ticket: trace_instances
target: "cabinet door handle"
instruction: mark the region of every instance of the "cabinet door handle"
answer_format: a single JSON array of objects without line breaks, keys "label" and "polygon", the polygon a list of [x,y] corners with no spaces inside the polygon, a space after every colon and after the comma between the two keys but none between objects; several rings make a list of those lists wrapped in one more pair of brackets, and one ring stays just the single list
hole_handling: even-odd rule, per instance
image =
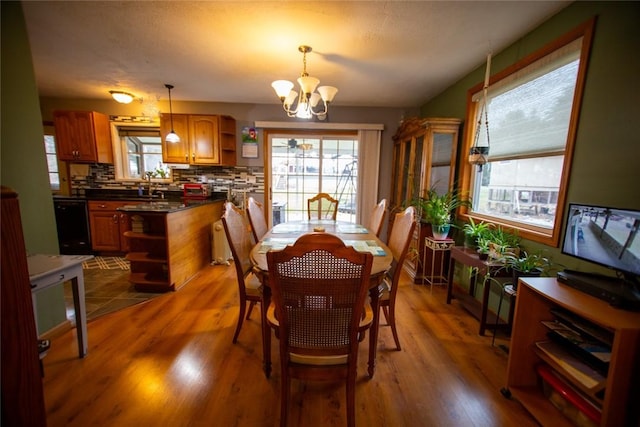
[{"label": "cabinet door handle", "polygon": [[196,152],[192,153],[192,159],[195,161],[196,156],[195,153]]},{"label": "cabinet door handle", "polygon": [[117,214],[114,214],[113,217],[113,221],[114,223],[118,223],[118,218]]}]

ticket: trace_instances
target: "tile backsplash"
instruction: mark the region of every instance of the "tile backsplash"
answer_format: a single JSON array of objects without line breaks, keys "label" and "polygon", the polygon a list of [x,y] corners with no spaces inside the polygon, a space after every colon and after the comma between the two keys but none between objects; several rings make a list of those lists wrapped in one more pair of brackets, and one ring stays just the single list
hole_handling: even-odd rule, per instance
[{"label": "tile backsplash", "polygon": [[[162,191],[180,191],[184,183],[208,183],[211,191],[217,192],[221,191],[234,193],[264,193],[264,168],[240,166],[231,167],[217,166],[190,166],[190,169],[173,169],[173,183],[157,183],[156,189]],[[94,164],[89,166],[88,175],[72,175],[71,188],[73,196],[83,196],[86,188],[117,189],[138,189],[140,181],[116,181],[114,165],[104,164]]]}]

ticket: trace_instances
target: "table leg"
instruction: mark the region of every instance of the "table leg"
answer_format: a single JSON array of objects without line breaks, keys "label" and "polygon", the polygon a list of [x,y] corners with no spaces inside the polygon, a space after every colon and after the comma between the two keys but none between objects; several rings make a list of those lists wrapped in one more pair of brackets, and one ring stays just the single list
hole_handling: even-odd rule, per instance
[{"label": "table leg", "polygon": [[370,301],[373,312],[373,316],[372,325],[370,329],[369,354],[368,369],[369,378],[372,378],[374,374],[375,370],[377,347],[378,332],[380,316],[380,303],[379,299],[380,295],[380,290],[378,285],[370,289]]},{"label": "table leg", "polygon": [[261,309],[262,336],[263,346],[263,367],[266,377],[269,378],[271,371],[271,330],[268,324],[266,317],[267,310],[270,304],[271,295],[270,294],[270,288],[267,286],[263,286]]},{"label": "table leg", "polygon": [[490,290],[490,282],[485,275],[483,282],[483,292],[481,310],[481,315],[479,321],[479,335],[483,336],[486,328],[488,309],[488,305]]},{"label": "table leg", "polygon": [[77,268],[71,281],[75,312],[76,330],[78,343],[79,357],[82,358],[86,356],[88,352],[87,333],[86,307],[85,300],[85,291],[83,273],[81,268]]},{"label": "table leg", "polygon": [[447,279],[447,295],[446,304],[450,304],[453,297],[453,282],[454,272],[455,260],[452,256],[450,259],[448,272]]}]

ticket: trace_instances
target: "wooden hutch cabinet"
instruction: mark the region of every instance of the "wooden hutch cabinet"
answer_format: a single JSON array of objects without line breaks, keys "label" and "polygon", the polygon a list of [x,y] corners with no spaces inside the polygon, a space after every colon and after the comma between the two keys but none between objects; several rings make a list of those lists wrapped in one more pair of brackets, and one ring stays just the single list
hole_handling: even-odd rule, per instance
[{"label": "wooden hutch cabinet", "polygon": [[[429,189],[433,187],[440,193],[444,193],[453,186],[460,120],[453,118],[411,118],[403,122],[394,136],[392,183],[390,208],[394,213],[409,205],[411,201],[424,194]],[[425,224],[419,223],[416,228],[407,259],[405,268],[416,283],[422,283],[425,272],[422,265],[424,258],[424,243],[429,227]],[[430,254],[427,254],[426,264],[430,269],[431,263]],[[434,275],[442,275],[442,271],[436,271]],[[441,266],[439,260],[434,265]],[[437,256],[444,256],[442,252]]]},{"label": "wooden hutch cabinet", "polygon": [[109,120],[108,115],[89,111],[54,111],[54,124],[56,132],[56,147],[59,160],[81,163],[113,163],[113,153]]},{"label": "wooden hutch cabinet", "polygon": [[223,165],[232,166],[236,164],[236,120],[229,116],[219,115],[199,115],[173,114],[173,130],[180,136],[181,141],[177,143],[169,143],[164,138],[172,129],[171,116],[161,116],[161,133],[163,137],[163,162],[168,163],[176,163],[200,165]]}]

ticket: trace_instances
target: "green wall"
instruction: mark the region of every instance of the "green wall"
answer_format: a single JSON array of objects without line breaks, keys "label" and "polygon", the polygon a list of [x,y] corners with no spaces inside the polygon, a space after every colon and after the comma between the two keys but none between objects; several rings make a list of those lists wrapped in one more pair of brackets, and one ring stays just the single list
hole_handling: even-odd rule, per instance
[{"label": "green wall", "polygon": [[[492,57],[492,75],[503,69],[594,16],[597,18],[580,117],[568,191],[568,202],[574,202],[640,209],[640,132],[634,127],[639,123],[640,107],[640,2],[575,2],[506,49]],[[466,94],[468,89],[481,82],[484,77],[484,63],[479,68],[470,73],[421,108],[421,116],[447,116],[464,118],[466,109]],[[550,248],[554,260],[568,267],[597,271],[596,265],[561,256],[558,248]],[[526,247],[541,247],[530,242],[525,242]]]},{"label": "green wall", "polygon": [[[1,183],[17,192],[19,196],[22,223],[26,247],[29,253],[59,254],[56,227],[43,142],[43,129],[38,96],[28,40],[20,2],[1,2],[1,112],[0,159]],[[38,293],[38,331],[45,331],[65,320],[64,301],[62,286]]]}]

